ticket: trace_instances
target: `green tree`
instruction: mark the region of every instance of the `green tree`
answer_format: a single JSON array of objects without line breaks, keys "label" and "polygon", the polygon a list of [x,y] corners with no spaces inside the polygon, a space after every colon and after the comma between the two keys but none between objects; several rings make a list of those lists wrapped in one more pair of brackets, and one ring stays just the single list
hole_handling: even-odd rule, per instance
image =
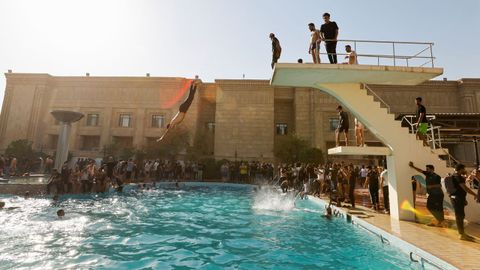
[{"label": "green tree", "polygon": [[17,158],[17,160],[22,160],[22,161],[27,159],[29,160],[33,160],[36,158],[36,154],[32,147],[32,142],[22,139],[20,140],[12,141],[8,146],[5,151],[5,155],[8,156],[12,156]]},{"label": "green tree", "polygon": [[275,157],[282,163],[293,163],[297,162],[310,163],[323,163],[324,159],[322,150],[317,148],[311,147],[308,141],[298,138],[295,134],[284,137],[281,143],[275,144],[274,153]]},{"label": "green tree", "polygon": [[160,142],[151,143],[142,149],[136,152],[137,159],[143,158],[144,159],[153,159],[157,158],[170,159],[174,158],[184,151],[189,148],[189,144],[190,134],[187,128],[180,126],[170,132],[165,139]]}]

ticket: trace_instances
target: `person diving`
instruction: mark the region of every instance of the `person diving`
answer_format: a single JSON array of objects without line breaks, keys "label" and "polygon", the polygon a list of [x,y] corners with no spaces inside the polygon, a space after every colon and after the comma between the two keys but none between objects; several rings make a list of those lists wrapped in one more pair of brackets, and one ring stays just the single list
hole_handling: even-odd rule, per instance
[{"label": "person diving", "polygon": [[185,116],[193,101],[197,88],[197,87],[200,82],[199,77],[200,76],[196,75],[194,80],[191,81],[190,86],[189,92],[188,96],[184,102],[180,105],[179,110],[177,113],[166,127],[166,131],[164,133],[157,141],[158,142],[162,141],[171,129],[175,128],[178,125],[184,120]]}]

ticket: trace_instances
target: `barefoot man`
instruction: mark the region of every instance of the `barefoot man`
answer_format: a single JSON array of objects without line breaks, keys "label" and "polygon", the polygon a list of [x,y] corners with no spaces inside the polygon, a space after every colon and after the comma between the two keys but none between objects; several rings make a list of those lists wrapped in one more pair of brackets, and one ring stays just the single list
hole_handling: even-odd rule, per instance
[{"label": "barefoot man", "polygon": [[311,38],[309,48],[309,54],[311,54],[313,59],[314,64],[320,64],[320,47],[321,37],[320,32],[317,28],[316,30],[314,23],[309,23],[308,26],[311,33]]},{"label": "barefoot man", "polygon": [[188,110],[193,101],[197,88],[198,85],[200,81],[198,76],[199,75],[195,76],[195,80],[192,81],[190,87],[189,94],[186,100],[180,105],[179,110],[179,111],[170,122],[171,123],[167,124],[167,128],[165,132],[157,141],[158,142],[163,140],[170,130],[171,129],[175,127],[183,121]]}]

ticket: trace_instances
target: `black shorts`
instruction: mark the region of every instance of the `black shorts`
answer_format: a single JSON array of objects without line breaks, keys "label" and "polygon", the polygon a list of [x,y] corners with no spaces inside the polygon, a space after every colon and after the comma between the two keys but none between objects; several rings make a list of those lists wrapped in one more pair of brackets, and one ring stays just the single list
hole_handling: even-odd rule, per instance
[{"label": "black shorts", "polygon": [[415,191],[417,190],[417,182],[416,181],[412,181],[412,190]]},{"label": "black shorts", "polygon": [[338,133],[339,132],[343,132],[348,133],[349,129],[349,126],[341,126],[337,128]]}]

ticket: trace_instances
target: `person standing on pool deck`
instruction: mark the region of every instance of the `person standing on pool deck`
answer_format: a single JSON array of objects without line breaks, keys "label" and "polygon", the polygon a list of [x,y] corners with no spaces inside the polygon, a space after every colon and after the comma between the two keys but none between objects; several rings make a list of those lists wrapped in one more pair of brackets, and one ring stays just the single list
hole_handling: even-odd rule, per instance
[{"label": "person standing on pool deck", "polygon": [[372,168],[372,166],[367,166],[368,172],[366,180],[366,185],[368,185],[369,192],[371,197],[372,205],[372,209],[377,210],[378,210],[379,198],[379,176],[377,170],[377,168]]},{"label": "person standing on pool deck", "polygon": [[348,113],[344,112],[342,106],[339,105],[337,108],[338,116],[339,114],[339,119],[338,126],[336,132],[336,147],[340,147],[340,133],[344,133],[345,139],[345,146],[348,146],[348,138],[349,122]]},{"label": "person standing on pool deck", "polygon": [[281,56],[282,48],[281,48],[279,40],[276,38],[274,33],[270,33],[270,35],[269,36],[272,42],[272,61],[271,66],[273,70],[275,66],[275,65],[280,57]]},{"label": "person standing on pool deck", "polygon": [[455,216],[457,228],[460,235],[460,240],[472,241],[474,238],[465,233],[464,229],[465,207],[467,203],[466,197],[468,193],[476,197],[476,194],[466,186],[465,181],[464,175],[466,175],[465,165],[461,164],[457,164],[455,169],[455,173],[451,176],[453,184],[455,191],[453,194],[449,194],[455,212]]},{"label": "person standing on pool deck", "polygon": [[179,107],[179,111],[170,122],[167,126],[166,128],[167,128],[165,132],[157,141],[158,142],[162,140],[172,128],[174,128],[183,121],[188,110],[192,103],[199,83],[199,79],[198,75],[196,75],[194,80],[191,81],[191,83],[188,97],[187,98]]},{"label": "person standing on pool deck", "polygon": [[336,48],[339,29],[336,23],[337,22],[330,21],[330,15],[329,13],[325,13],[324,12],[323,17],[325,23],[322,25],[320,30],[322,37],[325,41],[325,45],[329,60],[331,64],[337,64],[337,59]]},{"label": "person standing on pool deck", "polygon": [[424,146],[428,146],[428,144],[426,140],[426,136],[428,129],[428,123],[426,115],[426,110],[425,106],[422,105],[422,98],[418,96],[415,100],[417,106],[416,115],[417,121],[415,125],[417,126],[417,131],[416,133],[417,139],[422,140]]},{"label": "person standing on pool deck", "polygon": [[436,223],[432,221],[429,226],[445,226],[445,221],[443,209],[443,205],[444,195],[441,184],[441,177],[434,172],[434,165],[426,165],[426,170],[424,171],[419,168],[415,166],[413,162],[409,162],[409,166],[425,176],[426,184],[426,190],[428,195],[427,202],[427,208],[432,214],[437,221]]},{"label": "person standing on pool deck", "polygon": [[311,33],[311,36],[309,48],[309,54],[311,54],[313,59],[314,64],[320,64],[320,49],[321,37],[320,32],[317,28],[316,30],[314,23],[309,23],[308,26]]},{"label": "person standing on pool deck", "polygon": [[384,206],[385,209],[384,210],[385,214],[390,214],[389,199],[389,188],[388,175],[388,171],[386,168],[381,172],[380,177],[382,190],[383,194]]}]

